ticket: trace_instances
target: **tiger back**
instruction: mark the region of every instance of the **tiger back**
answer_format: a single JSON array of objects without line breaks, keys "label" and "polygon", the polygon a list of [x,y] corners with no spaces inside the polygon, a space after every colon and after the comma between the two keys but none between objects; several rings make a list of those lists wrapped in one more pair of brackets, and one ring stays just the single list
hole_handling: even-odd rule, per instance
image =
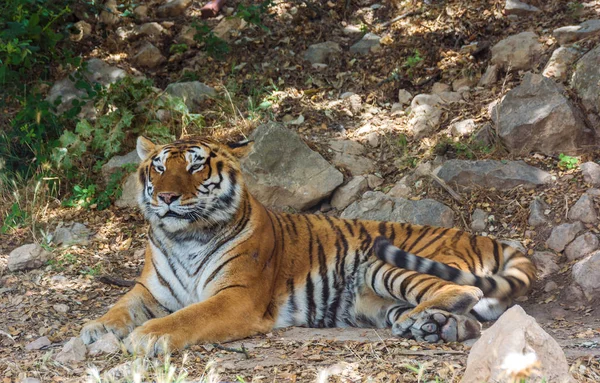
[{"label": "tiger back", "polygon": [[181,140],[161,147],[140,136],[137,149],[142,161],[138,171],[139,187],[138,202],[149,226],[144,268],[134,288],[123,297],[102,317],[87,324],[81,334],[85,343],[92,343],[108,330],[127,340],[131,347],[142,344],[150,353],[183,348],[191,344],[234,340],[286,326],[327,327],[391,327],[394,335],[432,342],[466,340],[480,335],[480,321],[496,319],[511,303],[512,299],[527,292],[536,275],[533,265],[523,254],[508,246],[486,237],[475,236],[455,229],[413,225],[405,223],[347,220],[321,215],[278,213],[266,208],[249,193],[244,183],[238,160],[251,146],[245,143],[229,146],[205,139]]}]

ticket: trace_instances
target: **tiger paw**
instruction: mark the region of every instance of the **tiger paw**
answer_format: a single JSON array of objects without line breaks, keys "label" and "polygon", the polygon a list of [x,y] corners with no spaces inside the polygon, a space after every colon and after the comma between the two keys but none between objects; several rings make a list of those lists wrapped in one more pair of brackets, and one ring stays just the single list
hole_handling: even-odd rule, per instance
[{"label": "tiger paw", "polygon": [[93,343],[104,335],[110,332],[116,335],[118,339],[122,339],[128,335],[132,330],[134,326],[127,325],[127,322],[120,320],[107,320],[99,319],[87,323],[82,329],[80,333],[80,337],[85,344],[89,344]]},{"label": "tiger paw", "polygon": [[125,344],[129,352],[136,354],[143,354],[149,357],[153,357],[162,354],[166,354],[184,348],[186,344],[184,335],[176,331],[172,333],[168,331],[169,326],[165,326],[164,318],[156,318],[148,321],[143,325],[135,329],[125,340]]},{"label": "tiger paw", "polygon": [[425,341],[430,343],[463,341],[475,338],[479,336],[481,331],[481,324],[476,320],[464,315],[453,314],[445,311],[433,309],[429,309],[409,317],[402,321],[396,322],[393,326],[392,331],[394,335],[406,338],[413,338],[419,341]]}]

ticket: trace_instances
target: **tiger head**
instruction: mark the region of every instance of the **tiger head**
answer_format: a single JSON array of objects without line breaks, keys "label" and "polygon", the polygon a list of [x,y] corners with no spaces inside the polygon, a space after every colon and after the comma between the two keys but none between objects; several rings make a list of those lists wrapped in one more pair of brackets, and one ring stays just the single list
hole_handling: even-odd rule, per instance
[{"label": "tiger head", "polygon": [[157,226],[166,231],[177,232],[215,227],[231,221],[238,210],[245,191],[238,159],[246,153],[250,147],[247,141],[227,146],[207,139],[189,139],[179,140],[167,145],[156,145],[144,137],[139,137],[137,141],[137,152],[142,161],[138,170],[139,189],[138,202],[143,214],[152,226]]}]

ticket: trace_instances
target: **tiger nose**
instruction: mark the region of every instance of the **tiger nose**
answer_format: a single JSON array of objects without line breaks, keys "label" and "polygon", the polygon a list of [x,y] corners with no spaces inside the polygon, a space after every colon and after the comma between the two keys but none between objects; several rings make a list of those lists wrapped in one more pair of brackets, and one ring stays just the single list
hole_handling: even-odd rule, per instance
[{"label": "tiger nose", "polygon": [[168,205],[175,201],[181,197],[181,194],[174,193],[170,192],[165,192],[167,193],[159,193],[157,197]]}]

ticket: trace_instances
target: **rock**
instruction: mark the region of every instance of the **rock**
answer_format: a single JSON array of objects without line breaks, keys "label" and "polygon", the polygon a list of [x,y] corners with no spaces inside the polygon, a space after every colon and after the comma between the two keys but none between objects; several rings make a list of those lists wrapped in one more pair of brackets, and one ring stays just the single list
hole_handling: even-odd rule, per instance
[{"label": "rock", "polygon": [[538,36],[532,32],[523,32],[502,40],[491,48],[492,55],[491,64],[496,65],[500,68],[508,71],[529,70],[534,69],[543,51],[543,45],[538,40]]},{"label": "rock", "polygon": [[118,352],[120,350],[120,346],[119,341],[115,334],[110,331],[102,336],[92,344],[88,346],[88,354],[93,357],[102,354],[109,354]]},{"label": "rock", "polygon": [[214,35],[228,42],[231,42],[235,36],[239,35],[239,31],[243,30],[247,25],[247,22],[241,18],[235,17],[231,18],[223,18],[219,23],[213,30]]},{"label": "rock", "polygon": [[148,16],[148,6],[144,5],[138,5],[133,11],[134,14],[137,19],[141,20],[145,20]]},{"label": "rock", "polygon": [[138,165],[141,161],[138,154],[136,150],[134,150],[125,155],[112,157],[106,164],[102,166],[101,171],[103,177],[105,181],[109,180],[111,175],[121,170],[123,166],[130,164]]},{"label": "rock", "polygon": [[600,19],[594,19],[592,20],[588,20],[584,22],[579,25],[567,26],[558,28],[553,31],[553,35],[561,46],[562,45],[568,44],[587,37],[594,36],[600,34]]},{"label": "rock", "polygon": [[333,192],[343,181],[343,175],[332,166],[320,155],[309,148],[296,133],[276,123],[270,123],[258,126],[250,137],[255,143],[250,153],[241,162],[246,183],[251,193],[259,200],[267,206],[284,207],[288,206],[299,211],[313,206]]},{"label": "rock", "polygon": [[157,15],[160,17],[173,17],[180,16],[184,14],[186,10],[193,2],[192,0],[172,0],[157,8]]},{"label": "rock", "polygon": [[56,355],[55,360],[61,363],[81,362],[86,359],[86,347],[81,338],[77,337],[72,337],[63,347],[59,354]]},{"label": "rock", "polygon": [[486,71],[482,76],[479,81],[478,84],[479,87],[488,87],[492,85],[498,81],[499,70],[499,66],[497,65],[489,65],[486,70]]},{"label": "rock", "polygon": [[407,185],[407,183],[406,176],[399,181],[389,190],[387,194],[389,197],[396,198],[407,198],[411,196],[412,195],[412,191],[411,187]]},{"label": "rock", "polygon": [[362,100],[360,96],[361,95],[354,94],[350,96],[346,98],[345,97],[345,102],[353,113],[357,113],[361,111],[362,109]]},{"label": "rock", "polygon": [[48,337],[45,336],[38,338],[35,340],[26,345],[25,348],[28,351],[39,350],[43,348],[51,345],[51,343]]},{"label": "rock", "polygon": [[421,94],[414,97],[411,103],[411,117],[408,123],[409,127],[417,138],[423,137],[438,127],[442,113],[441,106],[445,103],[440,96],[436,94],[431,95],[425,94]]},{"label": "rock", "polygon": [[22,383],[41,383],[39,379],[31,377],[26,377],[19,382]]},{"label": "rock", "polygon": [[53,234],[52,238],[52,242],[56,245],[69,246],[76,245],[80,245],[85,246],[89,244],[92,233],[85,225],[77,222],[73,222],[68,224],[59,224]]},{"label": "rock", "polygon": [[461,94],[462,93],[454,92],[442,92],[437,94],[440,98],[445,104],[458,103],[463,102],[463,98]]},{"label": "rock", "polygon": [[304,54],[304,59],[308,61],[313,64],[319,63],[326,64],[328,63],[328,59],[333,55],[343,52],[339,44],[335,42],[331,41],[327,41],[322,43],[310,45]]},{"label": "rock", "polygon": [[492,119],[496,125],[498,135],[512,154],[527,154],[534,151],[550,155],[562,153],[575,154],[581,150],[582,145],[589,145],[593,140],[586,128],[581,116],[568,99],[562,93],[563,89],[552,80],[537,74],[527,73],[524,77],[521,85],[509,91],[501,102],[496,107],[496,112],[492,114]]},{"label": "rock", "polygon": [[544,288],[544,292],[549,293],[556,290],[559,287],[557,283],[553,281],[549,281],[549,282],[545,284]]},{"label": "rock", "polygon": [[448,92],[452,91],[450,85],[438,82],[437,82],[433,84],[431,92],[433,94],[438,94]]},{"label": "rock", "polygon": [[471,217],[471,229],[476,232],[479,232],[484,231],[487,225],[488,214],[484,211],[480,209],[475,209]]},{"label": "rock", "polygon": [[536,267],[537,271],[537,277],[541,280],[545,278],[558,272],[560,268],[555,260],[555,254],[551,252],[545,251],[535,251],[531,257],[532,261]]},{"label": "rock", "polygon": [[374,189],[380,186],[384,183],[384,181],[380,176],[373,174],[369,174],[368,176],[367,174],[367,179],[369,188]]},{"label": "rock", "polygon": [[138,178],[137,173],[133,172],[125,180],[122,186],[122,192],[120,197],[115,202],[115,206],[122,208],[136,208],[138,205]]},{"label": "rock", "polygon": [[375,172],[376,167],[375,162],[372,160],[364,156],[365,148],[357,142],[349,140],[343,140],[335,141],[330,141],[331,148],[335,153],[332,161],[334,165],[348,169],[352,175],[358,175]]},{"label": "rock", "polygon": [[400,89],[398,92],[398,103],[402,105],[402,106],[410,104],[411,101],[413,97],[411,93],[404,89]]},{"label": "rock", "polygon": [[542,72],[543,76],[555,79],[561,81],[565,81],[568,73],[573,63],[580,57],[581,53],[579,50],[573,47],[560,47],[553,51],[550,59]]},{"label": "rock", "polygon": [[599,296],[600,290],[600,251],[596,251],[594,252],[578,262],[572,267],[572,276],[574,281],[581,287],[586,298],[589,300]]},{"label": "rock", "polygon": [[481,146],[487,147],[492,146],[495,142],[495,131],[491,123],[488,122],[480,129],[473,135],[472,142],[477,144]]},{"label": "rock", "polygon": [[196,41],[194,37],[197,33],[196,29],[188,25],[183,27],[180,32],[175,38],[175,42],[181,44],[181,43],[185,44],[189,46],[192,46],[196,44]]},{"label": "rock", "polygon": [[587,194],[583,194],[580,198],[570,209],[568,214],[568,218],[573,221],[581,221],[585,223],[594,223],[597,219],[597,215],[594,206],[593,198]]},{"label": "rock", "polygon": [[507,15],[528,16],[542,11],[539,8],[522,2],[518,0],[506,0],[504,12]]},{"label": "rock", "polygon": [[540,198],[534,198],[530,205],[530,214],[528,220],[528,225],[535,227],[543,225],[549,222],[547,219],[544,212],[549,208],[547,204]]},{"label": "rock", "polygon": [[529,165],[521,161],[505,161],[483,160],[478,161],[462,160],[451,160],[445,162],[436,174],[441,178],[448,183],[459,185],[468,189],[474,186],[484,188],[495,188],[499,190],[507,190],[519,186],[526,188],[532,188],[549,183],[552,178],[550,174],[544,171]]},{"label": "rock", "polygon": [[476,127],[476,122],[472,119],[461,120],[450,125],[450,130],[453,136],[467,136],[471,134],[475,131]]},{"label": "rock", "polygon": [[578,237],[566,247],[565,252],[564,252],[568,260],[570,261],[582,258],[596,250],[600,247],[600,242],[597,236],[592,233],[588,232]]},{"label": "rock", "polygon": [[364,194],[362,200],[353,203],[345,209],[341,216],[342,218],[351,219],[361,219],[385,221],[407,222],[413,224],[452,227],[454,220],[454,212],[450,208],[439,202],[429,199],[414,201],[401,198],[392,198],[378,191],[373,192],[369,191]]},{"label": "rock", "polygon": [[71,41],[80,41],[87,36],[91,34],[92,30],[92,26],[88,23],[85,21],[81,20],[74,24],[69,37]]},{"label": "rock", "polygon": [[468,90],[476,83],[473,79],[466,77],[462,78],[460,78],[452,82],[452,89],[454,92],[465,91],[463,90]]},{"label": "rock", "polygon": [[149,37],[158,36],[165,32],[165,28],[160,25],[159,23],[155,22],[149,22],[136,27],[134,30],[134,34],[137,36],[145,36]]},{"label": "rock", "polygon": [[[519,251],[524,254],[528,253],[526,249],[521,242],[517,240],[505,239],[499,239],[499,242],[509,246]],[[493,223],[492,219],[495,217],[493,215],[489,217],[488,216],[488,221],[492,221]]]},{"label": "rock", "polygon": [[563,251],[566,246],[575,238],[578,233],[584,230],[584,225],[580,222],[576,222],[574,223],[567,223],[554,227],[549,237],[546,242],[546,246],[551,249],[557,252]]},{"label": "rock", "polygon": [[8,259],[8,268],[11,272],[37,268],[41,267],[49,259],[51,254],[39,245],[37,244],[28,244],[19,247],[10,252]]},{"label": "rock", "polygon": [[[127,73],[121,69],[110,65],[99,59],[94,58],[89,60],[84,64],[85,70],[78,71],[86,80],[92,84],[99,84],[105,87],[127,76]],[[73,100],[81,100],[87,98],[87,94],[84,90],[75,88],[75,82],[70,79],[70,77],[76,76],[78,72],[73,72],[71,75],[54,83],[50,90],[46,100],[53,105],[60,96],[61,103],[57,108],[57,113],[62,114],[71,108]],[[81,117],[94,118],[96,113],[93,103],[88,102],[81,113]]]},{"label": "rock", "polygon": [[99,21],[107,25],[114,25],[118,23],[119,19],[120,13],[117,8],[117,4],[116,0],[107,0],[104,4],[101,12],[99,16]]},{"label": "rock", "polygon": [[600,187],[600,167],[597,163],[591,162],[587,162],[580,165],[580,168],[582,172],[585,182],[592,185],[596,187]]},{"label": "rock", "polygon": [[347,184],[340,187],[334,192],[331,202],[331,206],[339,210],[342,210],[355,201],[366,191],[367,191],[369,187],[367,178],[363,176],[356,176],[351,178]]},{"label": "rock", "polygon": [[359,35],[363,33],[360,26],[354,25],[348,25],[343,28],[342,32],[346,35],[352,36],[353,35]]},{"label": "rock", "polygon": [[188,82],[173,83],[168,85],[165,90],[166,93],[172,96],[177,97],[182,99],[191,112],[196,113],[201,112],[200,103],[207,99],[216,97],[217,93],[215,89],[198,81],[192,81]]},{"label": "rock", "polygon": [[59,313],[64,314],[68,313],[69,309],[70,309],[68,305],[64,304],[54,304],[53,307],[53,309]]},{"label": "rock", "polygon": [[166,58],[162,54],[158,48],[149,42],[146,42],[139,50],[137,54],[133,58],[133,60],[138,66],[145,67],[152,69],[158,66],[166,61]]},{"label": "rock", "polygon": [[351,53],[358,53],[364,55],[369,53],[373,50],[376,50],[380,48],[380,38],[378,35],[371,33],[366,33],[362,38],[362,39],[357,42],[353,45],[349,49]]},{"label": "rock", "polygon": [[[515,377],[519,373],[535,366],[535,361],[539,362],[539,377],[549,382],[564,383],[574,382],[569,373],[569,366],[562,350],[556,341],[539,326],[534,318],[526,314],[520,306],[515,305],[504,313],[490,328],[483,332],[482,336],[472,347],[467,360],[467,366],[461,383],[468,383],[521,381]],[[524,364],[521,359],[526,358],[530,362]],[[527,381],[536,381],[532,375]]]},{"label": "rock", "polygon": [[581,59],[577,61],[576,67],[571,80],[571,85],[581,100],[581,103],[587,112],[600,113],[600,67],[598,64],[600,61],[600,44],[584,55]]},{"label": "rock", "polygon": [[377,132],[371,132],[369,133],[368,133],[366,138],[367,142],[370,146],[374,148],[379,146],[379,136]]}]

